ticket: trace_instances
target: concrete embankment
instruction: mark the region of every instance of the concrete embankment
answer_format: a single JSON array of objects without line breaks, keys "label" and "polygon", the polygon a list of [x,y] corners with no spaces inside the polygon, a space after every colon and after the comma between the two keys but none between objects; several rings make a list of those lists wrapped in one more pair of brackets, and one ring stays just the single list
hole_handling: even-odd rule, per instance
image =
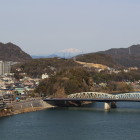
[{"label": "concrete embankment", "polygon": [[17,102],[13,103],[7,104],[7,107],[3,109],[0,110],[0,116],[7,116],[17,114],[28,112],[36,111],[38,110],[42,110],[48,108],[55,107],[51,105],[46,102],[45,102],[41,99],[36,99],[34,100],[30,100]]}]

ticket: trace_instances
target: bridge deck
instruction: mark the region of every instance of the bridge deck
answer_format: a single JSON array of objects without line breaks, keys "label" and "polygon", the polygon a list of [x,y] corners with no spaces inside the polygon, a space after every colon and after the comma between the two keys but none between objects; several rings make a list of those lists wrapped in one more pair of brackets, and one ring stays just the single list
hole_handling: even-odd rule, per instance
[{"label": "bridge deck", "polygon": [[137,99],[89,99],[75,98],[47,98],[43,100],[46,101],[87,101],[100,102],[140,102],[140,99],[135,100]]}]

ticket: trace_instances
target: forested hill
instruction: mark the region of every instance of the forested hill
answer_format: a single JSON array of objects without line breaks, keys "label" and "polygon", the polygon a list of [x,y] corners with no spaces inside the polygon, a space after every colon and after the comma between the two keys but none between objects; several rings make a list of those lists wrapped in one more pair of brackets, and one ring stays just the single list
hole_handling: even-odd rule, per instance
[{"label": "forested hill", "polygon": [[115,62],[111,57],[111,56],[105,54],[93,53],[88,53],[90,54],[85,54],[77,56],[76,55],[76,60],[79,61],[90,63],[100,64],[108,66],[108,67],[117,68],[121,67],[122,66],[116,63]]},{"label": "forested hill", "polygon": [[10,43],[3,44],[5,43],[0,43],[0,60],[7,61],[12,61],[19,62],[32,59],[30,55],[24,52],[21,48],[14,44]]},{"label": "forested hill", "polygon": [[84,54],[82,55],[76,56],[76,60],[86,62],[92,63],[96,63],[106,65],[110,67],[140,67],[140,45],[133,45],[127,48],[114,48],[104,51],[97,52],[95,53]]},{"label": "forested hill", "polygon": [[103,53],[111,55],[119,55],[117,54],[122,55],[139,55],[140,57],[140,45],[139,44],[137,45],[133,45],[127,48],[114,48],[104,51],[99,52],[99,53]]},{"label": "forested hill", "polygon": [[107,51],[97,52],[100,53],[105,54],[110,56],[115,62],[121,65],[128,67],[133,67],[137,66],[135,67],[140,67],[140,46],[139,44],[137,45],[133,45],[127,48],[117,48],[106,50]]},{"label": "forested hill", "polygon": [[42,74],[46,73],[50,75],[52,75],[64,69],[68,69],[73,68],[82,67],[81,65],[77,63],[70,59],[56,58],[42,58],[40,59],[34,59],[27,61],[17,64],[12,67],[12,72],[16,72],[16,69],[19,68],[21,69],[21,72],[26,73],[30,76],[36,78],[34,77],[38,77],[40,78]]}]

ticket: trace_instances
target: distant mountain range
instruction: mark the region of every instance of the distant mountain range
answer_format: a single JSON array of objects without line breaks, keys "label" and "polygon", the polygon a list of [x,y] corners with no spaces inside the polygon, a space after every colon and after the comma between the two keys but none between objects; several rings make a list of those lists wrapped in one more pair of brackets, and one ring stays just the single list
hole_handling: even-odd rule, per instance
[{"label": "distant mountain range", "polygon": [[7,44],[1,43],[0,44],[0,60],[7,61],[12,61],[19,62],[32,59],[32,57],[28,54],[24,52],[21,48],[14,44],[10,43],[5,43]]},{"label": "distant mountain range", "polygon": [[80,50],[72,48],[71,48],[64,50],[58,51],[57,53],[49,55],[37,56],[31,56],[23,51],[20,47],[12,43],[8,43],[4,44],[5,43],[0,43],[0,60],[9,61],[21,62],[24,61],[29,60],[33,58],[52,58],[56,57],[61,58],[71,58],[75,56],[76,56],[76,60],[92,63],[101,64],[111,67],[119,68],[120,67],[140,67],[140,45],[133,45],[127,48],[113,48],[105,51],[95,52],[97,53],[79,54],[81,53]]},{"label": "distant mountain range", "polygon": [[60,58],[64,58],[68,59],[80,54],[82,53],[75,53],[61,52],[56,52],[56,53],[48,55],[32,55],[32,58],[56,58],[54,57]]},{"label": "distant mountain range", "polygon": [[95,53],[91,53],[77,56],[76,59],[79,60],[89,62],[103,64],[109,66],[116,67],[120,66],[129,67],[140,67],[140,46],[139,44],[137,45],[133,45],[127,48],[115,48],[104,51],[97,52]]}]

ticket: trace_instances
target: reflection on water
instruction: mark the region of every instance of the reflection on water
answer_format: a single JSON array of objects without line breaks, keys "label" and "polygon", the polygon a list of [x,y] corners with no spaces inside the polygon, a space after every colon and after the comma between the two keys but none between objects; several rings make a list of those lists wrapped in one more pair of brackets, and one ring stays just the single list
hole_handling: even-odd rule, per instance
[{"label": "reflection on water", "polygon": [[[117,103],[117,108],[113,109],[112,109],[108,112],[122,112],[120,113],[125,112],[140,112],[140,102],[117,102],[116,105]],[[102,102],[94,102],[93,104],[82,106],[84,107],[72,107],[66,108],[68,107],[63,107],[63,109],[70,110],[81,111],[85,111],[83,110],[88,111],[104,111],[104,103]],[[62,110],[61,106],[60,108],[50,108],[50,110]]]},{"label": "reflection on water", "polygon": [[0,140],[57,140],[103,140],[138,140],[140,137],[139,129],[140,130],[140,102],[119,102],[117,104],[118,108],[112,109],[108,112],[104,112],[104,103],[94,103],[89,106],[80,107],[60,108],[55,108],[34,112],[22,114],[6,117],[0,118]]}]

